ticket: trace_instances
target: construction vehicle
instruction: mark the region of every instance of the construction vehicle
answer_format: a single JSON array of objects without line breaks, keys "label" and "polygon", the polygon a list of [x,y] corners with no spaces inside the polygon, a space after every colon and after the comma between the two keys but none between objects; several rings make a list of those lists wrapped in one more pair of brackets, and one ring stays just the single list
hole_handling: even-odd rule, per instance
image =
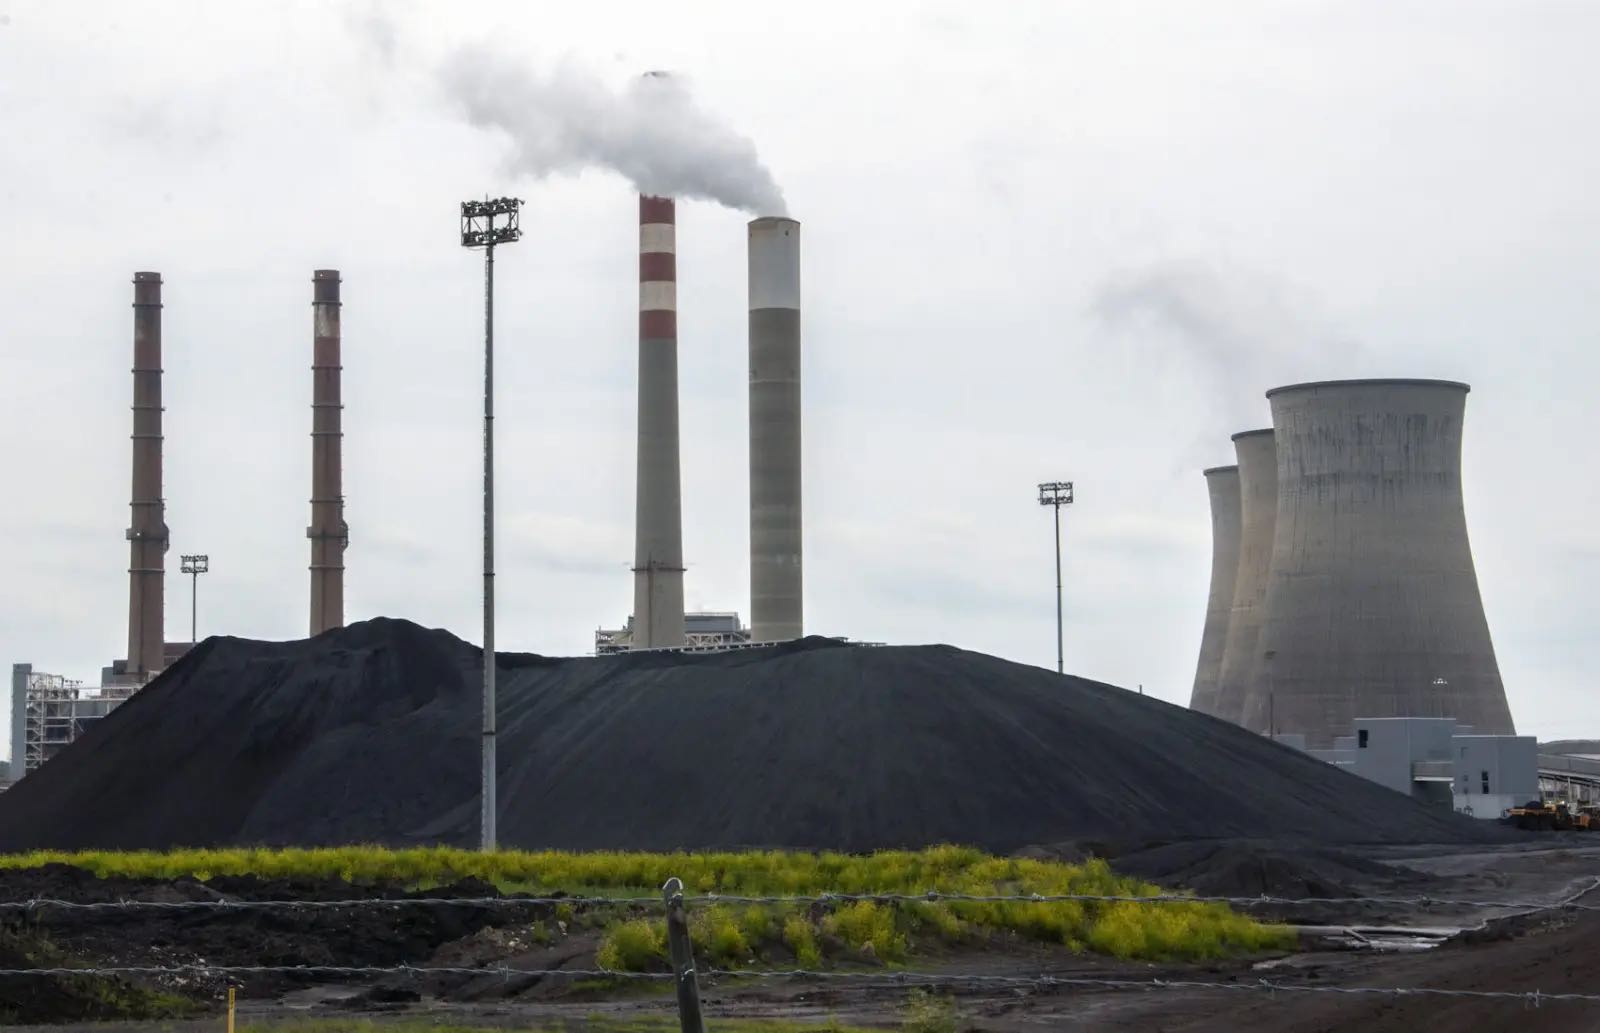
[{"label": "construction vehicle", "polygon": [[1523,806],[1509,809],[1502,820],[1522,830],[1539,831],[1577,831],[1600,830],[1600,821],[1591,813],[1572,813],[1564,803],[1547,803],[1539,801],[1531,801]]}]

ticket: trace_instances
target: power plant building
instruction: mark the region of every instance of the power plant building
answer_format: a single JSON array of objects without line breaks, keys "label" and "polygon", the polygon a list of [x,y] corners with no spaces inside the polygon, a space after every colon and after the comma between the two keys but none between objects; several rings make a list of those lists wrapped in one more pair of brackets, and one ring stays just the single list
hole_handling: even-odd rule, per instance
[{"label": "power plant building", "polygon": [[[1246,657],[1251,668],[1242,723],[1253,730],[1303,734],[1311,748],[1325,747],[1360,719],[1403,717],[1451,718],[1485,735],[1513,734],[1514,730],[1480,596],[1466,526],[1461,486],[1461,444],[1467,385],[1443,380],[1337,380],[1269,390],[1276,445],[1277,504],[1273,545],[1257,641]],[[1247,548],[1250,514],[1248,488],[1244,499]]]},{"label": "power plant building", "polygon": [[1190,708],[1208,714],[1216,714],[1219,680],[1233,602],[1236,577],[1238,571],[1241,528],[1241,504],[1239,471],[1237,466],[1223,466],[1204,470],[1210,503],[1213,544],[1208,602]]}]

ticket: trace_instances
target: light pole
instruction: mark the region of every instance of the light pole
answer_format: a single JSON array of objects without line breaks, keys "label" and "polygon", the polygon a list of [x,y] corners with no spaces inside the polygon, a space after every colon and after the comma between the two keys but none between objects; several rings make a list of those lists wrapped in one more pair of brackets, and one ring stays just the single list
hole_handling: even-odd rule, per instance
[{"label": "light pole", "polygon": [[198,575],[209,572],[209,556],[205,554],[183,554],[181,558],[181,572],[190,575],[192,583],[191,604],[191,649],[197,642],[197,589]]},{"label": "light pole", "polygon": [[507,197],[491,200],[461,202],[461,246],[485,250],[484,299],[484,358],[483,509],[483,696],[480,846],[485,851],[496,849],[496,724],[494,612],[493,351],[493,274],[495,245],[520,240],[519,211],[522,200]]},{"label": "light pole", "polygon": [[1058,674],[1064,674],[1061,555],[1060,515],[1062,506],[1072,504],[1074,499],[1073,483],[1069,481],[1039,483],[1039,505],[1054,507],[1055,537],[1056,607]]}]

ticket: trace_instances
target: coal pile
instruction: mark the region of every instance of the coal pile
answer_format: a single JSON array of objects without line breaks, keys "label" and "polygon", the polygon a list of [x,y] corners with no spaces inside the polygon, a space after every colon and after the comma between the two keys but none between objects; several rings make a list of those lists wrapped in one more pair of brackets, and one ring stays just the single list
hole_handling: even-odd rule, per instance
[{"label": "coal pile", "polygon": [[[1289,837],[1320,842],[1463,842],[1504,834],[1411,800],[1227,723],[1112,687],[945,646],[865,648],[809,639],[773,647],[712,655],[646,654],[564,660],[503,653],[498,659],[500,841],[507,846],[583,849],[753,847],[872,849],[958,842],[1000,851],[1075,838],[1128,842],[1205,837]],[[358,842],[471,844],[476,841],[481,652],[444,632],[381,618],[287,644],[216,637],[203,643],[66,751],[0,797],[0,848],[154,848],[232,844],[303,845]]]}]

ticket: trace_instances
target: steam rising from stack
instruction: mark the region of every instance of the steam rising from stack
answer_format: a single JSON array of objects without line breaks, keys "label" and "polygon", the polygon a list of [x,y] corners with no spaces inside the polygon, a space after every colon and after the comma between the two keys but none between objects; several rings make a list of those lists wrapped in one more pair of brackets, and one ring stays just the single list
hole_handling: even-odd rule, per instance
[{"label": "steam rising from stack", "polygon": [[512,140],[511,170],[538,178],[594,168],[610,169],[626,177],[642,195],[707,200],[758,215],[781,215],[787,212],[781,190],[759,158],[754,144],[700,107],[681,78],[656,72],[632,80],[619,92],[569,64],[547,72],[532,71],[524,63],[480,47],[458,50],[444,65],[439,79],[448,97],[463,109],[472,125],[504,131]]}]

